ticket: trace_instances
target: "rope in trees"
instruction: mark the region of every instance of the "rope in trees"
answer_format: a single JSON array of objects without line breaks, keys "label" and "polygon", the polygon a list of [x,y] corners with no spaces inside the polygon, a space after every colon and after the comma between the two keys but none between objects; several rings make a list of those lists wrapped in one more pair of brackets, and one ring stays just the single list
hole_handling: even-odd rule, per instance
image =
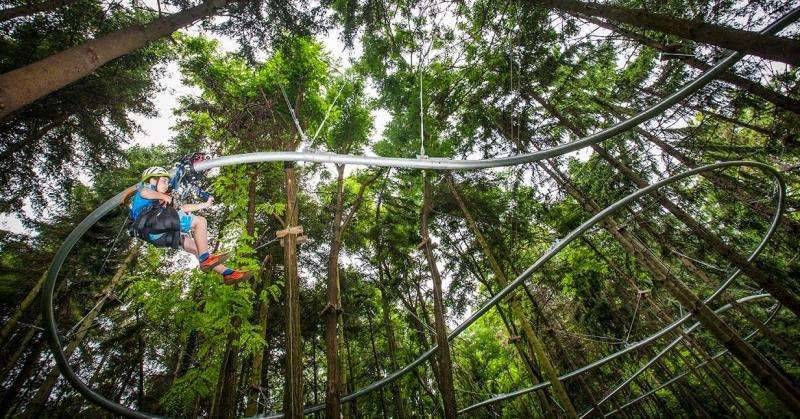
[{"label": "rope in trees", "polygon": [[[326,153],[286,152],[262,152],[223,157],[199,162],[194,169],[201,171],[223,166],[272,161],[311,162],[438,170],[474,170],[523,164],[554,157],[591,145],[599,143],[654,117],[693,93],[742,58],[742,53],[732,53],[710,69],[662,101],[634,116],[600,132],[578,140],[538,152],[485,160],[471,160],[390,158],[377,156],[355,156]],[[759,255],[776,229],[783,211],[785,195],[785,184],[779,172],[764,163],[740,161],[733,161],[713,164],[688,170],[637,190],[599,212],[557,242],[526,270],[482,305],[448,335],[448,340],[452,340],[526,280],[566,246],[591,228],[639,198],[685,178],[709,171],[731,167],[749,167],[757,169],[774,178],[778,189],[776,211],[769,228],[760,242],[747,259],[750,263]],[[148,418],[154,415],[132,410],[97,393],[79,378],[71,368],[62,349],[53,307],[53,296],[59,272],[72,248],[91,227],[120,204],[127,190],[111,198],[86,217],[69,235],[56,253],[47,274],[47,278],[42,291],[42,310],[48,341],[59,369],[70,384],[88,399],[113,413],[133,418]],[[694,316],[690,313],[659,331],[636,343],[603,358],[561,376],[558,380],[566,380],[596,368],[627,353],[651,344],[661,337],[674,330]],[[436,353],[438,346],[433,346],[411,363],[379,380],[342,398],[341,402],[348,402],[382,387],[412,370]],[[549,386],[550,382],[546,381],[533,387],[498,396],[463,409],[458,413],[465,413],[475,409]],[[786,27],[800,16],[799,6],[763,30],[761,34],[772,34]],[[719,296],[742,272],[736,269],[703,303],[708,304]],[[767,298],[770,294],[758,294],[740,299],[738,303]],[[306,414],[322,410],[323,406],[319,405],[304,409]],[[721,312],[731,308],[729,304],[715,310]],[[699,327],[699,322],[688,328],[694,330]],[[284,415],[278,414],[269,416],[276,419]]]}]

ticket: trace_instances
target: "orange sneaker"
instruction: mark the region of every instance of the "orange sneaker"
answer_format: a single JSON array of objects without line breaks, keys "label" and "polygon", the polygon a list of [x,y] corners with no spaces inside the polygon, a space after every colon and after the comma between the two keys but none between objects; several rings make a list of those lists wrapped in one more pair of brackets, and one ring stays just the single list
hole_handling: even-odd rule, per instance
[{"label": "orange sneaker", "polygon": [[234,270],[231,274],[227,275],[223,275],[224,284],[230,286],[235,284],[249,279],[253,275],[249,272],[240,270]]},{"label": "orange sneaker", "polygon": [[225,261],[229,258],[229,253],[220,253],[218,254],[212,254],[204,261],[200,263],[199,268],[202,272],[208,272],[212,270],[216,266]]}]

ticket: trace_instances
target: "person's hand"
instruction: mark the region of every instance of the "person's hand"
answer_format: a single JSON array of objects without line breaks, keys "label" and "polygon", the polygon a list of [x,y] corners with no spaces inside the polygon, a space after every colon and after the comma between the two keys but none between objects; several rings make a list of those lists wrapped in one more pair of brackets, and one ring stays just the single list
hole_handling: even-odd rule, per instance
[{"label": "person's hand", "polygon": [[214,200],[213,196],[209,196],[205,204],[207,208],[213,206]]},{"label": "person's hand", "polygon": [[172,198],[171,196],[167,194],[163,194],[163,196],[161,200],[163,204],[165,207],[171,204],[172,202]]}]

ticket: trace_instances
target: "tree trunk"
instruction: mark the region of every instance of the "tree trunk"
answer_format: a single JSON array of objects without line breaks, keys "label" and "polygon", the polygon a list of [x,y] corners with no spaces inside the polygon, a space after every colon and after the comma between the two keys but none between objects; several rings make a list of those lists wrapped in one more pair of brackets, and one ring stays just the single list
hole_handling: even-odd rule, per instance
[{"label": "tree trunk", "polygon": [[[391,371],[395,371],[399,369],[399,363],[397,357],[397,344],[394,330],[394,326],[391,316],[391,305],[386,291],[383,286],[379,286],[380,297],[383,326],[385,332],[389,357],[389,364]],[[395,413],[397,419],[408,419],[406,401],[398,379],[390,384],[393,396],[393,402]],[[382,262],[383,243],[381,233],[376,229],[377,237],[374,238],[376,259],[378,267],[378,284],[384,284],[384,265]],[[375,215],[375,226],[380,225],[383,194],[381,193],[377,200]]]},{"label": "tree trunk", "polygon": [[189,332],[184,349],[180,357],[174,373],[173,381],[178,378],[184,376],[189,369],[199,345],[198,344],[199,333],[194,329]]},{"label": "tree trunk", "polygon": [[[373,317],[375,313],[368,313],[369,332],[372,355],[373,355],[374,369],[373,379],[377,379],[380,378],[380,365],[382,364],[378,354],[375,341],[375,337]],[[383,387],[378,390],[381,403],[379,407],[383,418],[388,419],[388,414],[386,410],[387,403],[384,394]]]},{"label": "tree trunk", "polygon": [[76,0],[47,0],[34,4],[30,3],[14,7],[7,8],[0,10],[0,22],[4,22],[19,17],[26,16],[41,12],[45,12],[54,10],[58,8],[66,6],[76,2]]},{"label": "tree trunk", "polygon": [[652,30],[711,45],[797,66],[800,65],[800,41],[788,38],[731,28],[726,26],[701,21],[697,19],[690,20],[652,13],[645,10],[605,4],[587,3],[574,0],[534,0],[533,3],[571,13],[577,13],[589,16],[604,18],[648,30]]},{"label": "tree trunk", "polygon": [[236,341],[238,334],[236,331],[241,325],[241,321],[238,317],[231,320],[234,331],[229,332],[227,336],[220,367],[218,379],[211,411],[211,416],[218,418],[232,418],[237,416],[235,410],[237,398],[236,384],[237,380],[236,373],[238,362],[238,345]]},{"label": "tree trunk", "polygon": [[[264,350],[258,350],[253,356],[252,366],[250,374],[249,385],[249,395],[246,409],[245,416],[255,416],[259,410],[258,400],[261,394],[262,382],[262,372],[264,356]],[[258,320],[259,334],[267,342],[268,313],[270,297],[269,291],[267,291],[267,301],[260,301],[258,308]],[[261,272],[262,274],[262,290],[267,290],[271,286],[271,282],[273,261],[272,257],[269,253],[262,262]]]},{"label": "tree trunk", "polygon": [[[344,323],[342,322],[343,327],[340,335],[345,349],[346,357],[346,361],[348,369],[347,380],[346,384],[348,387],[348,392],[353,392],[355,388],[355,376],[353,366],[350,340],[346,338],[344,331]],[[349,402],[346,409],[344,409],[344,417],[346,418],[351,417],[357,419],[360,417],[358,409],[358,399],[354,399]]]},{"label": "tree trunk", "polygon": [[[506,311],[503,304],[496,304],[495,309],[504,325],[516,351],[523,363],[531,378],[532,383],[536,384],[544,381],[540,370],[536,368],[535,362],[536,356],[528,343],[521,338],[517,328]],[[558,416],[558,412],[555,408],[550,400],[550,395],[546,387],[534,392],[539,401],[541,412],[541,416],[554,417]],[[482,284],[486,287],[490,297],[496,295],[491,283],[479,272],[481,271],[469,265],[477,265],[477,261],[471,258],[471,263],[467,263],[467,268],[477,279]],[[464,254],[459,252],[460,256],[467,257]]]},{"label": "tree trunk", "polygon": [[[399,364],[397,358],[397,345],[394,330],[394,326],[391,317],[389,300],[384,289],[380,288],[382,315],[387,343],[391,371],[395,371],[399,369]],[[395,380],[391,385],[393,397],[393,403],[395,407],[395,414],[398,419],[408,419],[407,409],[402,390]],[[379,281],[383,282],[383,265],[379,263]]]},{"label": "tree trunk", "polygon": [[[415,308],[411,313],[416,313],[423,321],[418,323],[417,332],[421,342],[423,342],[423,348],[428,347],[435,342],[436,337],[431,338],[434,342],[428,343],[427,338],[429,333],[435,334],[435,330],[430,319],[430,315],[421,288],[420,281],[415,282],[418,312]],[[437,387],[441,389],[443,387],[440,366],[440,359],[437,355],[429,358],[431,366],[431,371]],[[438,398],[432,390],[427,392],[431,395],[433,402],[438,405]],[[417,278],[422,278],[422,268]]]},{"label": "tree trunk", "polygon": [[252,239],[255,233],[255,216],[256,196],[258,181],[258,173],[255,169],[251,171],[249,178],[248,191],[248,200],[246,226],[246,230]]},{"label": "tree trunk", "polygon": [[209,0],[201,4],[169,16],[161,17],[147,24],[133,26],[115,31],[48,57],[36,62],[0,75],[0,119],[28,104],[92,73],[107,62],[136,50],[198,20],[212,15],[215,10],[228,4],[230,0]]},{"label": "tree trunk", "polygon": [[[244,365],[244,360],[239,360],[239,330],[244,320],[236,315],[231,321],[232,331],[228,334],[220,368],[212,409],[212,417],[231,418],[238,416],[236,410],[238,399],[238,386],[244,383],[239,381],[239,368]],[[258,171],[252,170],[249,175],[247,208],[246,215],[246,234],[252,238],[255,234],[255,214]],[[251,286],[254,286],[255,280],[253,278]]]},{"label": "tree trunk", "polygon": [[[71,341],[63,351],[65,359],[69,360],[71,356],[93,325],[96,318],[102,311],[106,300],[113,291],[137,256],[141,247],[141,244],[136,244],[118,268],[111,280],[100,292],[100,299],[85,317],[81,320],[80,325]],[[60,370],[54,366],[31,400],[31,405],[40,410],[46,403],[56,382],[60,375]]]},{"label": "tree trunk", "polygon": [[[319,403],[318,392],[319,394],[319,371],[317,359],[317,338],[315,334],[312,341],[311,360],[313,375],[313,380],[312,384],[313,388],[312,392],[313,396],[313,404],[316,405]],[[319,413],[315,411],[314,417],[315,419],[319,417]]]},{"label": "tree trunk", "polygon": [[427,175],[423,171],[424,190],[423,209],[422,207],[420,228],[423,247],[433,284],[434,313],[437,345],[438,349],[437,353],[441,384],[440,390],[444,404],[444,418],[455,418],[457,413],[453,381],[452,366],[450,350],[447,334],[445,319],[445,311],[443,303],[441,277],[434,257],[428,229],[429,215],[432,209],[430,181]]},{"label": "tree trunk", "polygon": [[[428,341],[426,333],[430,327],[430,322],[428,314],[424,307],[424,301],[421,300],[421,293],[417,282],[417,294],[419,306],[419,310],[412,302],[414,298],[409,294],[407,298],[400,291],[396,294],[403,305],[406,309],[408,314],[407,318],[408,322],[412,326],[420,348],[427,348],[431,346],[431,342]],[[428,359],[434,379],[439,387],[440,385],[440,376],[437,357],[433,356]],[[414,374],[416,375],[421,386],[425,392],[432,400],[434,404],[437,404],[437,398],[421,378],[418,371],[414,369]],[[383,270],[386,276],[389,277],[389,282],[393,283],[389,268],[385,266]],[[386,288],[382,288],[382,292],[387,292]]]},{"label": "tree trunk", "polygon": [[[304,410],[302,345],[300,330],[300,291],[297,267],[297,234],[290,233],[283,238],[284,252],[284,259],[286,323],[286,359],[284,401],[284,416],[291,419],[302,419]],[[287,202],[285,217],[285,228],[289,229],[299,225],[297,202],[297,177],[293,164],[286,162],[285,169]]]},{"label": "tree trunk", "polygon": [[[37,329],[33,327],[28,327],[28,329],[24,336],[17,342],[15,341],[13,346],[16,348],[9,358],[3,361],[4,365],[0,371],[0,383],[5,382],[7,377],[13,369],[19,359],[28,347],[28,344],[36,333]],[[40,317],[37,316],[37,324]]]},{"label": "tree trunk", "polygon": [[341,310],[339,274],[339,257],[342,241],[342,225],[344,174],[344,165],[336,165],[337,175],[337,189],[335,200],[334,217],[332,225],[332,240],[328,260],[327,304],[324,310],[325,324],[327,370],[326,397],[326,417],[331,418],[339,418],[341,414],[340,400],[342,388],[342,379],[341,362],[339,358],[339,314]]},{"label": "tree trunk", "polygon": [[15,399],[21,398],[21,391],[23,384],[34,374],[34,368],[38,365],[44,345],[45,339],[40,338],[32,347],[16,377],[2,393],[2,399],[0,399],[0,417],[5,418],[11,410],[14,403]]},{"label": "tree trunk", "polygon": [[137,384],[137,407],[140,411],[144,409],[144,399],[145,361],[146,347],[144,334],[141,328],[138,333],[139,355],[139,364]]},{"label": "tree trunk", "polygon": [[[520,304],[515,295],[509,295],[512,312],[521,325],[523,334],[545,375],[550,382],[554,393],[568,417],[577,417],[577,413],[563,385],[559,379],[558,374],[549,357],[543,342],[534,331]],[[474,219],[466,207],[455,186],[451,175],[447,173],[446,179],[452,194],[466,221],[468,226],[478,242],[491,266],[497,280],[501,287],[505,287],[509,281],[504,272],[497,262],[488,243],[478,227]]]}]

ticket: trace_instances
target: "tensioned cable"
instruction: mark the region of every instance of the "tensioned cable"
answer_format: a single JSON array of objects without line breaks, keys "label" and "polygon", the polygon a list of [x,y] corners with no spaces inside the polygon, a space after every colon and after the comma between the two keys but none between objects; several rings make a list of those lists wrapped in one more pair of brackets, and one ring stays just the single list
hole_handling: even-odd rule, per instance
[{"label": "tensioned cable", "polygon": [[623,342],[625,344],[629,343],[628,342],[636,320],[642,297],[643,293],[639,292],[637,298],[637,300],[634,312],[632,317],[631,322],[629,327],[625,338]]},{"label": "tensioned cable", "polygon": [[301,138],[302,141],[307,141],[307,137],[300,124],[293,107],[289,100],[284,88],[281,84],[278,84],[279,88],[280,88],[281,92],[291,116],[296,129]]},{"label": "tensioned cable", "polygon": [[[736,52],[726,57],[713,67],[662,101],[631,118],[588,137],[538,152],[500,158],[480,160],[409,159],[374,156],[355,156],[326,153],[292,152],[265,152],[223,157],[199,162],[195,168],[199,171],[229,165],[273,161],[299,161],[324,163],[366,165],[415,169],[450,170],[473,170],[529,163],[556,156],[597,143],[632,128],[662,112],[691,94],[742,58],[743,54]],[[735,161],[719,163],[688,170],[636,191],[618,201],[596,214],[557,243],[526,270],[451,332],[447,339],[452,340],[509,293],[526,280],[545,263],[568,244],[600,221],[615,213],[630,202],[661,187],[681,179],[709,170],[734,166],[748,166],[757,168],[773,176],[780,187],[776,215],[763,239],[747,260],[751,261],[758,256],[775,230],[783,209],[785,185],[778,172],[766,163]],[[136,411],[107,399],[90,388],[73,372],[62,351],[53,308],[53,296],[58,274],[70,251],[91,226],[119,205],[129,188],[105,202],[76,226],[56,253],[49,270],[43,290],[42,308],[48,341],[59,369],[70,384],[89,400],[114,413],[125,416],[147,418],[153,415]],[[692,317],[688,315],[638,343],[569,373],[560,379],[566,379],[590,370],[623,354],[652,342]],[[411,363],[376,382],[342,398],[346,402],[380,388],[418,366],[437,351],[438,347],[434,346]],[[781,30],[800,16],[800,7],[797,7],[759,33],[771,34]],[[706,302],[713,300],[741,273],[737,269]],[[489,404],[532,391],[524,389],[499,398],[485,401],[479,405]],[[322,410],[323,405],[305,409],[306,414]],[[538,384],[544,388],[549,382]]]},{"label": "tensioned cable", "polygon": [[321,131],[327,120],[329,116],[331,111],[334,107],[346,84],[346,80],[343,80],[339,89],[333,101],[326,111],[325,115],[322,122],[321,122],[316,131],[310,142],[310,144],[314,142]]}]

